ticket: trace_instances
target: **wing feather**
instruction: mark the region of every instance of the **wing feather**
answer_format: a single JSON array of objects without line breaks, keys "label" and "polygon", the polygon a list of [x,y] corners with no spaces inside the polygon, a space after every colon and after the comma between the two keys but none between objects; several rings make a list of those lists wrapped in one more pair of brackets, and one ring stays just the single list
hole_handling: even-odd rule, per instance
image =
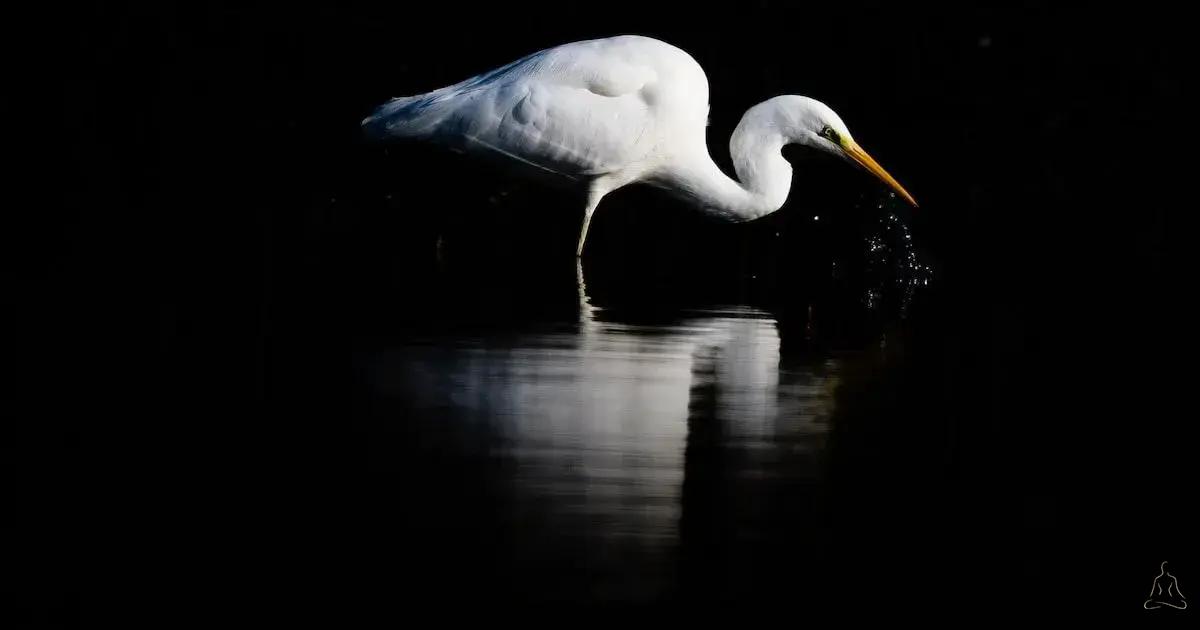
[{"label": "wing feather", "polygon": [[[418,137],[503,156],[569,177],[596,175],[616,171],[647,156],[657,140],[657,96],[663,79],[655,57],[644,50],[648,41],[613,38],[565,45],[540,52],[452,86],[423,95],[392,100],[363,123],[376,128],[381,136]],[[703,98],[706,107],[707,87],[705,82]]]}]

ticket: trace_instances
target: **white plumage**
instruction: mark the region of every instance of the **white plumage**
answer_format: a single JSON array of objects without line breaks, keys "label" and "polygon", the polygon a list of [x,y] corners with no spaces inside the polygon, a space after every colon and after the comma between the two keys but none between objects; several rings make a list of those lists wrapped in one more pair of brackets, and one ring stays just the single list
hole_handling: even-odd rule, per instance
[{"label": "white plumage", "polygon": [[581,255],[592,213],[605,194],[631,183],[648,183],[678,195],[708,214],[734,221],[752,220],[779,209],[786,199],[791,183],[791,168],[780,152],[784,144],[799,143],[852,160],[872,171],[912,203],[912,198],[854,142],[841,119],[825,105],[803,96],[779,96],[748,109],[730,141],[731,157],[740,182],[727,177],[714,163],[707,150],[708,82],[703,69],[689,54],[667,43],[641,36],[621,36],[573,43],[544,50],[466,81],[421,95],[395,98],[378,107],[362,124],[368,136],[377,140],[406,139],[429,141],[470,153],[491,156],[587,192],[587,203],[577,251]]}]

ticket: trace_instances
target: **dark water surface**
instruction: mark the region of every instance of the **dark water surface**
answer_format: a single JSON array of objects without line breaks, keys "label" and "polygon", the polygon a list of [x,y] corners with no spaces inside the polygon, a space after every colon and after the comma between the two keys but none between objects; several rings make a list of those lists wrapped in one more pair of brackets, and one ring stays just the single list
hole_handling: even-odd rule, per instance
[{"label": "dark water surface", "polygon": [[287,431],[318,460],[294,464],[326,491],[294,500],[337,505],[329,536],[346,535],[347,557],[321,555],[316,565],[338,574],[364,558],[371,567],[405,566],[402,576],[362,572],[338,581],[336,592],[369,608],[398,595],[440,601],[462,597],[488,602],[659,603],[707,601],[780,606],[796,591],[815,607],[843,575],[844,552],[863,548],[840,522],[855,520],[858,510],[830,490],[833,476],[855,488],[831,446],[840,421],[843,434],[866,409],[885,404],[903,380],[875,391],[871,381],[904,355],[906,323],[936,282],[903,221],[879,202],[848,212],[848,248],[813,248],[812,255],[838,258],[811,264],[821,280],[798,288],[780,302],[751,282],[758,272],[710,273],[711,263],[639,269],[629,249],[602,250],[580,262],[551,250],[516,262],[499,256],[470,228],[410,259],[402,272],[388,267],[351,278],[346,269],[368,270],[396,255],[367,247],[336,263],[323,255],[311,260],[315,270],[341,269],[309,285],[278,285],[277,335],[269,351],[272,412],[298,422]]},{"label": "dark water surface", "polygon": [[[580,320],[524,331],[496,331],[478,335],[421,335],[367,352],[361,357],[364,385],[370,393],[371,460],[383,471],[406,471],[441,492],[466,493],[436,501],[479,501],[485,505],[456,505],[451,513],[487,520],[478,532],[502,553],[496,564],[475,569],[496,574],[492,587],[535,599],[651,601],[674,595],[695,581],[716,579],[702,588],[747,589],[784,512],[796,533],[813,530],[819,517],[811,488],[823,482],[825,449],[843,362],[838,356],[782,358],[780,329],[770,313],[739,305],[679,312],[657,324],[624,322],[584,302]],[[443,479],[458,479],[463,469],[486,471],[472,488],[443,487]],[[421,514],[436,521],[444,515]]]}]

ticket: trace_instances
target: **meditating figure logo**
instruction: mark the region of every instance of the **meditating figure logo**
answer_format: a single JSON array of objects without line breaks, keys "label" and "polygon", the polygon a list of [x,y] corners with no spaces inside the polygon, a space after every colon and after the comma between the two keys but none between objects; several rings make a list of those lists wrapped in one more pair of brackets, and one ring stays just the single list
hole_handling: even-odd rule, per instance
[{"label": "meditating figure logo", "polygon": [[1165,606],[1181,610],[1187,608],[1187,603],[1179,588],[1178,581],[1173,575],[1166,571],[1167,562],[1163,561],[1161,565],[1159,575],[1154,580],[1150,596],[1144,603],[1144,609],[1156,609]]}]

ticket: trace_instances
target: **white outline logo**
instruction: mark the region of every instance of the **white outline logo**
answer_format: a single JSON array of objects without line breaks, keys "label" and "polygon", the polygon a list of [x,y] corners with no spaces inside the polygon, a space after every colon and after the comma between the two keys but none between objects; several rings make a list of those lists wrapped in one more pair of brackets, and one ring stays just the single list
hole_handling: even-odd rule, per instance
[{"label": "white outline logo", "polygon": [[1158,609],[1165,606],[1180,610],[1187,609],[1187,603],[1179,588],[1178,582],[1174,575],[1166,571],[1167,562],[1163,561],[1160,566],[1160,574],[1154,578],[1151,592],[1149,598],[1144,602],[1143,607],[1148,610]]}]

